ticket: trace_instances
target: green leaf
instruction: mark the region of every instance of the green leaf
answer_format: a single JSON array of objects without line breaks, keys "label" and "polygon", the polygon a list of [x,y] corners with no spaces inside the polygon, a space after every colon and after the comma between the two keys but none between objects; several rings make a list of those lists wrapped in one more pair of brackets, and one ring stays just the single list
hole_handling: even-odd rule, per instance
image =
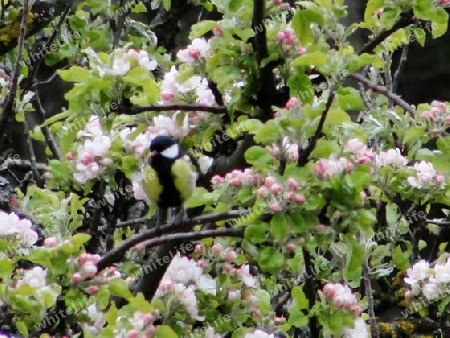
[{"label": "green leaf", "polygon": [[127,300],[132,296],[131,292],[130,292],[128,284],[122,279],[120,278],[113,278],[108,284],[112,296],[119,296]]},{"label": "green leaf", "polygon": [[417,27],[415,27],[411,29],[416,40],[420,45],[422,47],[424,47],[425,43],[426,37],[425,31],[421,28]]},{"label": "green leaf", "polygon": [[73,245],[78,248],[89,241],[91,237],[92,236],[86,233],[79,233],[75,235],[70,240]]},{"label": "green leaf", "polygon": [[57,72],[64,81],[71,82],[84,82],[90,79],[90,74],[89,70],[79,66],[72,66],[70,69],[66,70],[58,70]]},{"label": "green leaf", "polygon": [[404,252],[401,248],[400,246],[396,246],[394,250],[392,258],[393,258],[393,262],[397,268],[401,271],[406,271],[410,266],[410,260],[409,262],[410,255],[410,251],[408,250]]},{"label": "green leaf", "polygon": [[156,338],[178,338],[179,336],[174,332],[170,326],[164,325],[158,325],[156,331]]},{"label": "green leaf", "polygon": [[254,138],[255,142],[260,143],[266,144],[270,144],[276,142],[280,137],[280,129],[276,122],[273,120],[269,120],[263,125],[255,135]]},{"label": "green leaf", "polygon": [[433,2],[433,0],[414,0],[413,3],[413,12],[417,19],[428,20],[433,20],[436,12],[436,8]]},{"label": "green leaf", "polygon": [[210,205],[216,202],[220,196],[218,191],[213,191],[215,192],[210,193],[205,189],[204,188],[196,187],[191,197],[184,204],[186,208],[191,208],[200,206],[205,205]]},{"label": "green leaf", "polygon": [[284,258],[277,248],[270,247],[266,247],[261,250],[258,259],[258,264],[262,271],[274,274],[278,273],[282,269],[284,264]]},{"label": "green leaf", "polygon": [[243,0],[230,0],[229,5],[229,10],[232,12],[237,12],[243,5]]},{"label": "green leaf", "polygon": [[292,63],[293,66],[307,66],[312,65],[317,66],[322,65],[326,63],[328,59],[328,55],[326,53],[316,52],[314,53],[310,53],[302,55],[294,60]]},{"label": "green leaf", "polygon": [[347,256],[346,267],[344,273],[344,278],[345,278],[351,281],[360,281],[362,270],[362,266],[363,260],[364,250],[360,244],[356,240],[350,236],[345,237],[346,242],[347,252],[346,258]]},{"label": "green leaf", "polygon": [[301,287],[297,286],[294,286],[291,292],[291,294],[296,303],[296,308],[299,310],[308,309],[309,307],[309,302],[306,296]]},{"label": "green leaf", "polygon": [[277,240],[281,240],[286,238],[288,231],[288,220],[285,215],[283,215],[279,213],[278,213],[276,214],[275,214],[270,222],[270,226],[269,228],[271,233],[274,237]]},{"label": "green leaf", "polygon": [[265,290],[260,289],[254,293],[257,296],[258,300],[258,307],[262,314],[268,314],[271,310],[271,298],[269,293]]},{"label": "green leaf", "polygon": [[113,302],[110,307],[108,311],[105,315],[104,317],[108,324],[111,325],[115,324],[118,318],[118,311],[116,307],[114,302]]},{"label": "green leaf", "polygon": [[166,11],[169,11],[171,8],[171,0],[163,0],[163,6]]},{"label": "green leaf", "polygon": [[367,21],[371,19],[377,9],[384,8],[385,4],[385,0],[369,0],[366,6],[366,8],[364,14],[364,20]]},{"label": "green leaf", "polygon": [[264,242],[266,239],[267,224],[265,223],[261,223],[263,224],[252,224],[246,227],[244,234],[246,239],[250,242],[255,244]]},{"label": "green leaf", "polygon": [[0,260],[0,275],[1,279],[6,280],[8,280],[10,277],[11,279],[11,274],[13,270],[13,268],[12,264],[10,260],[6,258]]},{"label": "green leaf", "polygon": [[197,23],[191,26],[191,31],[189,35],[189,39],[191,40],[202,36],[218,26],[218,22],[210,20],[205,20]]},{"label": "green leaf", "polygon": [[263,164],[268,163],[272,160],[272,156],[268,150],[259,146],[254,146],[250,148],[245,152],[245,157],[246,161],[250,164],[258,164],[256,163]]}]

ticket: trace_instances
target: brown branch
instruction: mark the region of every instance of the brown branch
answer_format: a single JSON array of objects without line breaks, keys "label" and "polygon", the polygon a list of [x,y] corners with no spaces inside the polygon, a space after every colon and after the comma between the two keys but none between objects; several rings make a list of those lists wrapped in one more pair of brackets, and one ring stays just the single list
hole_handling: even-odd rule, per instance
[{"label": "brown branch", "polygon": [[41,176],[37,168],[37,162],[32,140],[30,135],[28,122],[26,117],[25,115],[24,122],[24,127],[23,131],[26,138],[30,158],[31,168],[36,184],[39,188],[43,188],[44,186],[44,182],[41,178]]},{"label": "brown branch", "polygon": [[222,114],[227,112],[227,108],[223,106],[219,107],[191,106],[193,105],[166,105],[164,106],[145,106],[123,107],[119,107],[116,109],[112,109],[113,113],[128,115],[134,115],[149,111],[160,112],[181,110],[182,111],[194,111],[209,112],[215,114]]},{"label": "brown branch", "polygon": [[404,45],[402,51],[397,69],[395,72],[393,81],[392,90],[395,93],[397,90],[400,78],[400,75],[406,63],[409,50],[409,45]]},{"label": "brown branch", "polygon": [[205,230],[196,232],[184,233],[169,234],[161,236],[157,238],[152,239],[145,242],[145,247],[146,249],[170,242],[182,240],[189,240],[189,241],[202,239],[206,238],[225,237],[244,237],[245,227],[241,227],[239,228],[224,229],[214,230]]},{"label": "brown branch", "polygon": [[368,302],[368,306],[369,322],[371,329],[371,338],[379,338],[380,336],[379,330],[377,324],[377,320],[375,315],[374,306],[374,301],[372,287],[370,279],[369,269],[367,257],[365,257],[363,264],[363,274],[365,290]]},{"label": "brown branch", "polygon": [[326,118],[331,107],[333,100],[335,96],[335,91],[334,87],[331,87],[328,99],[323,113],[320,120],[315,134],[309,141],[307,147],[303,150],[299,145],[298,150],[299,153],[297,165],[300,166],[304,166],[307,162],[310,155],[314,149],[316,145],[318,140],[322,137],[322,132]]},{"label": "brown branch", "polygon": [[394,24],[392,28],[387,30],[383,30],[375,37],[371,40],[359,50],[357,54],[361,55],[364,53],[370,53],[380,44],[388,37],[399,29],[404,28],[413,23],[414,23],[413,15],[410,13],[406,14],[402,14],[399,20]]},{"label": "brown branch", "polygon": [[29,14],[29,1],[25,0],[23,9],[19,17],[21,18],[19,36],[17,58],[12,78],[11,88],[4,102],[2,115],[0,119],[0,150],[3,149],[4,144],[6,137],[7,132],[6,132],[8,124],[15,114],[14,107],[15,100],[18,87],[18,83],[20,72],[20,63],[22,59],[22,56],[26,34],[28,14]]},{"label": "brown branch", "polygon": [[373,83],[364,77],[358,74],[353,74],[348,76],[356,80],[361,83],[366,87],[385,96],[389,99],[394,103],[409,113],[413,118],[416,114],[415,109],[397,95],[390,91],[386,88]]},{"label": "brown branch", "polygon": [[120,246],[115,248],[104,255],[97,265],[98,270],[100,271],[109,266],[120,261],[129,249],[140,243],[165,233],[172,232],[175,230],[180,230],[187,229],[191,226],[230,219],[238,218],[249,212],[247,211],[230,211],[225,213],[204,215],[178,222],[172,222],[171,224],[162,226],[156,231],[152,229],[143,232],[130,238],[122,243]]},{"label": "brown branch", "polygon": [[39,93],[36,87],[35,95],[33,102],[34,109],[36,110],[39,123],[41,127],[40,128],[43,134],[47,144],[54,157],[58,159],[61,158],[61,153],[58,147],[57,143],[52,134],[48,126],[41,126],[45,122],[45,115],[46,117],[45,111],[40,100]]},{"label": "brown branch", "polygon": [[[41,0],[36,0],[31,7],[27,31],[25,38],[32,36],[40,31],[48,25],[54,18],[62,13],[67,4],[67,0],[56,0],[52,2]],[[4,55],[16,47],[19,39],[18,28],[23,17],[23,11],[15,20],[9,23],[4,27],[0,29],[0,34],[3,38],[0,41],[0,56]]]}]

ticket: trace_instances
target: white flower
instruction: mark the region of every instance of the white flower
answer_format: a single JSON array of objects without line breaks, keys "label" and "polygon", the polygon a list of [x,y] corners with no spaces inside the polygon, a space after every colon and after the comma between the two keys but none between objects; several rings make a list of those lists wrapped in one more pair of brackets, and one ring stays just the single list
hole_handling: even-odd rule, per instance
[{"label": "white flower", "polygon": [[434,283],[428,283],[424,285],[422,289],[422,292],[426,299],[431,300],[433,300],[438,294],[438,285]]},{"label": "white flower", "polygon": [[252,276],[249,271],[249,265],[247,264],[243,264],[237,271],[238,274],[241,278],[245,285],[249,286],[250,287],[256,287],[258,286],[258,282],[255,277]]},{"label": "white flower", "polygon": [[112,74],[115,75],[123,76],[124,75],[130,70],[131,66],[130,62],[122,59],[115,59],[113,65],[112,70]]},{"label": "white flower", "polygon": [[200,56],[204,58],[208,56],[208,53],[210,49],[210,45],[209,40],[207,41],[203,38],[195,38],[192,42],[186,49],[181,50],[177,53],[177,57],[183,62],[190,63],[194,62],[200,58]]},{"label": "white flower", "polygon": [[30,270],[27,270],[21,280],[23,282],[20,284],[26,284],[34,288],[42,288],[46,286],[46,283],[47,271],[40,267],[35,267]]},{"label": "white flower", "polygon": [[178,110],[171,118],[167,116],[163,115],[159,115],[153,118],[153,122],[154,126],[150,126],[147,130],[154,135],[160,135],[171,136],[175,138],[179,138],[188,135],[189,130],[188,119],[188,114],[185,115],[182,126],[178,126],[176,118],[180,112]]},{"label": "white flower", "polygon": [[274,338],[274,334],[269,334],[261,330],[256,330],[252,333],[247,333],[244,338]]},{"label": "white flower", "polygon": [[411,285],[413,285],[420,281],[424,280],[427,276],[429,268],[430,270],[429,263],[424,260],[421,260],[419,261],[413,265],[413,267],[408,269],[407,272],[407,277],[404,278],[405,282]]},{"label": "white flower", "polygon": [[92,137],[101,136],[104,134],[103,133],[98,115],[94,115],[90,117],[89,121],[86,125],[84,129],[78,132],[77,135],[78,138],[83,137]]},{"label": "white flower", "polygon": [[416,170],[416,177],[410,176],[407,180],[408,184],[413,187],[420,189],[426,189],[432,186],[437,186],[442,189],[445,184],[444,177],[442,174],[438,174],[431,163],[425,161],[421,161],[414,164],[413,168]]},{"label": "white flower", "polygon": [[351,328],[347,327],[343,329],[341,334],[343,338],[370,338],[369,333],[366,325],[364,320],[361,318],[357,318],[354,323],[355,327]]},{"label": "white flower", "polygon": [[377,167],[386,166],[390,165],[391,166],[400,168],[406,166],[407,162],[407,159],[403,156],[401,155],[400,151],[397,147],[396,149],[388,149],[390,150],[380,152],[380,154],[376,156],[375,161],[375,163]]}]

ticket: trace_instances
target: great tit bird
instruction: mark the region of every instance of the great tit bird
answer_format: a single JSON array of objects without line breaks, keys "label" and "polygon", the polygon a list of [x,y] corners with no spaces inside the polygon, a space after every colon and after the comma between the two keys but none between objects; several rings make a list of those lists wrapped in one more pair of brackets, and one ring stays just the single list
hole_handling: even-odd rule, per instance
[{"label": "great tit bird", "polygon": [[[158,212],[160,216],[164,211],[167,212],[167,208],[174,207],[182,207],[184,202],[192,195],[196,182],[196,176],[189,163],[183,159],[183,154],[178,143],[168,136],[157,136],[151,141],[150,148],[150,153],[147,165],[144,170],[143,188],[150,202],[156,204],[159,208]],[[182,210],[182,216],[184,216],[184,210]]]}]

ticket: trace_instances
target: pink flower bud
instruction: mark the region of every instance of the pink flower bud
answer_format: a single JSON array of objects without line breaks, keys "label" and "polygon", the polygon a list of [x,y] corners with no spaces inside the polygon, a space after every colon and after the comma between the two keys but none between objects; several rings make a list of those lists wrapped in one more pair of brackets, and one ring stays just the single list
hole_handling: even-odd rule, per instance
[{"label": "pink flower bud", "polygon": [[205,247],[203,243],[199,243],[195,245],[194,253],[198,255],[202,255],[204,252]]},{"label": "pink flower bud", "polygon": [[214,256],[219,257],[221,254],[223,250],[223,246],[219,243],[215,243],[211,248],[211,252]]},{"label": "pink flower bud", "polygon": [[350,308],[351,312],[355,314],[355,315],[359,315],[361,313],[361,309],[359,305],[360,304],[354,304],[350,306]]},{"label": "pink flower bud", "polygon": [[323,292],[325,296],[332,298],[335,294],[335,288],[333,284],[327,283],[323,288]]},{"label": "pink flower bud", "polygon": [[131,329],[133,330],[128,330],[126,333],[126,338],[139,338],[139,334],[137,330]]},{"label": "pink flower bud", "polygon": [[278,182],[277,178],[276,178],[272,176],[269,176],[265,178],[264,185],[265,187],[269,188],[274,184],[278,183]]},{"label": "pink flower bud", "polygon": [[265,198],[269,196],[270,192],[270,191],[267,187],[263,186],[261,186],[257,191],[257,195],[260,197]]},{"label": "pink flower bud", "polygon": [[291,178],[288,178],[287,182],[286,180],[286,185],[288,189],[288,190],[292,191],[296,191],[298,188],[298,183],[295,179]]},{"label": "pink flower bud", "polygon": [[434,179],[435,183],[440,186],[445,182],[445,177],[444,175],[439,173],[439,174],[436,175]]},{"label": "pink flower bud", "polygon": [[208,261],[201,259],[197,261],[197,265],[201,268],[203,269],[207,267],[208,267],[209,263],[208,265]]},{"label": "pink flower bud", "polygon": [[286,109],[291,109],[295,107],[300,104],[300,100],[299,99],[295,97],[291,97],[286,104]]},{"label": "pink flower bud", "polygon": [[240,187],[241,185],[242,184],[240,179],[238,178],[233,178],[230,183],[231,186],[236,187]]},{"label": "pink flower bud", "polygon": [[54,237],[48,237],[50,238],[46,238],[44,242],[45,247],[50,248],[59,246],[58,245],[58,240]]},{"label": "pink flower bud", "polygon": [[273,0],[273,4],[276,6],[280,6],[283,2],[282,0]]},{"label": "pink flower bud", "polygon": [[74,158],[74,156],[72,152],[67,152],[65,156],[67,160],[73,160]]},{"label": "pink flower bud", "polygon": [[283,189],[281,185],[277,183],[275,184],[273,184],[270,188],[271,193],[276,196],[280,194]]},{"label": "pink flower bud", "polygon": [[214,184],[219,184],[223,183],[224,180],[223,177],[219,176],[220,175],[216,175],[212,177],[211,182]]},{"label": "pink flower bud", "polygon": [[215,36],[216,36],[220,35],[223,31],[221,27],[218,26],[214,28],[213,29],[212,31]]},{"label": "pink flower bud", "polygon": [[98,293],[99,289],[100,288],[96,285],[91,285],[89,288],[89,293],[93,295],[94,294]]},{"label": "pink flower bud", "polygon": [[285,200],[289,201],[293,200],[294,196],[294,193],[290,191],[286,192],[285,192],[283,196]]},{"label": "pink flower bud", "polygon": [[81,269],[81,272],[84,276],[89,277],[94,277],[97,273],[97,267],[93,264],[89,262],[85,264],[84,264]]},{"label": "pink flower bud", "polygon": [[78,273],[74,273],[72,277],[72,282],[76,284],[81,282],[83,279],[81,275],[81,274]]},{"label": "pink flower bud", "polygon": [[286,251],[290,253],[294,253],[295,251],[295,249],[296,247],[294,243],[288,243],[286,246]]},{"label": "pink flower bud", "polygon": [[305,199],[304,195],[300,194],[295,194],[294,197],[294,203],[298,204],[296,205],[300,205],[304,204],[305,200]]},{"label": "pink flower bud", "polygon": [[231,251],[227,251],[225,255],[225,260],[230,263],[234,262],[237,257],[237,255],[235,251],[233,250],[229,250]]},{"label": "pink flower bud", "polygon": [[275,202],[270,205],[270,209],[273,211],[281,211],[282,209],[282,207],[280,203],[279,202]]},{"label": "pink flower bud", "polygon": [[164,101],[172,101],[174,98],[174,94],[170,92],[165,92],[161,93],[161,99]]},{"label": "pink flower bud", "polygon": [[232,290],[234,291],[229,291],[228,295],[228,299],[231,300],[240,300],[241,298],[241,294],[240,290]]},{"label": "pink flower bud", "polygon": [[282,42],[286,39],[284,32],[278,32],[276,36],[276,38],[277,42],[281,43]]},{"label": "pink flower bud", "polygon": [[143,322],[144,320],[145,325],[149,325],[153,323],[155,319],[155,318],[154,314],[150,313],[145,313],[143,317]]}]

